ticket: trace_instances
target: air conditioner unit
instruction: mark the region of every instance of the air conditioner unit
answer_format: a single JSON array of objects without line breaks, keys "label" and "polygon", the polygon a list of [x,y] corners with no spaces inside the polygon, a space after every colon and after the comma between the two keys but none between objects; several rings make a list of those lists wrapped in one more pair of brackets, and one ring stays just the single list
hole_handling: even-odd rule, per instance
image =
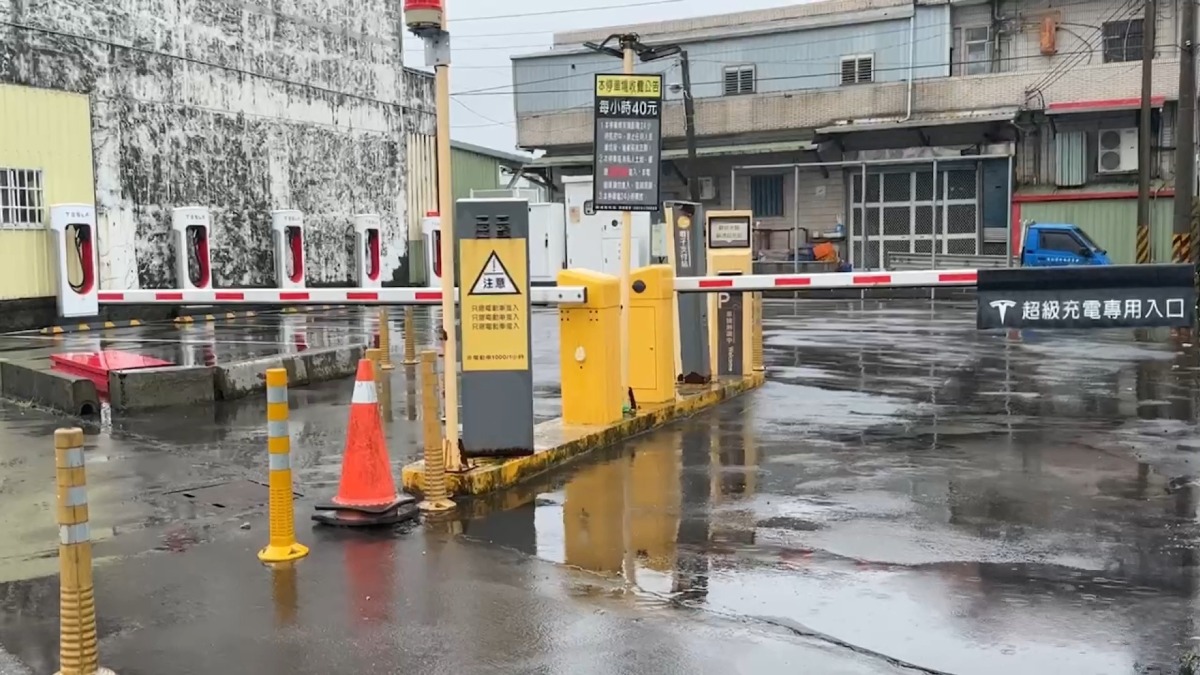
[{"label": "air conditioner unit", "polygon": [[717,199],[717,180],[713,177],[699,177],[699,184],[700,199],[705,201]]},{"label": "air conditioner unit", "polygon": [[1120,128],[1118,129],[1101,129],[1097,135],[1098,159],[1097,172],[1102,174],[1138,171],[1138,130],[1134,128]]}]

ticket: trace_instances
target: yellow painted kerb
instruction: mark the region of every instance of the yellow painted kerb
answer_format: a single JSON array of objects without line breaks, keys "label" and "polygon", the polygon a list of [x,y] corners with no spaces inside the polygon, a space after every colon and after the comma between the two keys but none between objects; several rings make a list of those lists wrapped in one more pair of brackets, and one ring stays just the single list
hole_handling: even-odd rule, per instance
[{"label": "yellow painted kerb", "polygon": [[[622,441],[673,421],[712,407],[726,400],[762,385],[765,379],[764,373],[753,373],[748,376],[685,390],[676,402],[640,408],[636,416],[606,426],[565,426],[560,418],[539,424],[535,428],[536,452],[531,456],[483,462],[465,473],[446,474],[448,492],[455,495],[481,495],[515,486],[533,477],[562,466],[593,451]],[[424,478],[424,462],[415,462],[402,469],[402,480],[405,490],[414,494],[423,494]]]}]

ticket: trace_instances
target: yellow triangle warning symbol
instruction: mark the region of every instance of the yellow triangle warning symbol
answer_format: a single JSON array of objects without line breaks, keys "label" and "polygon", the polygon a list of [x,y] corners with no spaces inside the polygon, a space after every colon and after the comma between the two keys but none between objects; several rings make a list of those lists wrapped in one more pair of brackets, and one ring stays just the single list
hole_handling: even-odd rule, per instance
[{"label": "yellow triangle warning symbol", "polygon": [[521,292],[497,254],[493,251],[487,260],[471,289],[469,295],[519,295]]}]

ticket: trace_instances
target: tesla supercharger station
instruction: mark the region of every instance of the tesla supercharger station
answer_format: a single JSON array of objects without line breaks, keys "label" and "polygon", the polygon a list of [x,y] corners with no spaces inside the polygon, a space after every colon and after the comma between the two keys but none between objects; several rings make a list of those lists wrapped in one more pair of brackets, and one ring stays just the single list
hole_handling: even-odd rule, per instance
[{"label": "tesla supercharger station", "polygon": [[303,214],[297,210],[277,210],[271,212],[271,225],[278,283],[278,288],[305,288],[305,258],[303,228]]},{"label": "tesla supercharger station", "polygon": [[95,206],[87,204],[60,204],[50,206],[50,228],[58,281],[57,302],[59,316],[69,318],[94,316],[99,314],[98,292],[98,255],[95,238],[96,228]]},{"label": "tesla supercharger station", "polygon": [[356,262],[358,282],[358,288],[377,288],[381,286],[381,219],[379,215],[371,214],[360,214],[354,216]]},{"label": "tesla supercharger station", "polygon": [[211,229],[211,217],[208,207],[191,206],[172,209],[172,232],[176,263],[177,287],[189,290],[206,290],[212,288],[210,241]]},{"label": "tesla supercharger station", "polygon": [[430,212],[422,221],[422,229],[425,245],[426,268],[428,272],[427,286],[433,288],[441,288],[442,266],[440,217],[435,213]]}]

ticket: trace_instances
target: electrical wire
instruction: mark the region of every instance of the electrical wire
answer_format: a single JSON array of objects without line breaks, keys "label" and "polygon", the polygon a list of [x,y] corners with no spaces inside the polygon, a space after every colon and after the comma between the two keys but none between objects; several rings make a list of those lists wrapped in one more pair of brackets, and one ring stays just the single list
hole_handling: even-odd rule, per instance
[{"label": "electrical wire", "polygon": [[416,113],[433,113],[431,109],[424,109],[344,91],[337,90],[266,74],[181,55],[168,53],[94,37],[75,34],[63,31],[4,20],[0,20],[0,26],[95,44],[103,45],[112,49],[118,49],[225,71],[242,76],[264,80],[317,92],[333,95]]},{"label": "electrical wire", "polygon": [[527,12],[499,15],[459,18],[452,19],[455,25],[467,22],[496,20],[556,15],[617,9],[625,9],[640,8],[646,6],[656,5],[679,4],[687,0],[645,0],[640,2],[609,5],[602,5],[584,8],[549,10],[537,12]]},{"label": "electrical wire", "polygon": [[[1084,57],[1078,55],[1061,61],[1026,89],[1031,92],[1035,91],[1039,92],[1052,84],[1082,62]],[[1137,0],[1126,0],[1122,3],[1118,0],[1113,11],[1101,24],[1113,21],[1119,14],[1123,14],[1129,11]]]},{"label": "electrical wire", "polygon": [[[583,88],[546,89],[523,92],[519,92],[513,88],[502,91],[480,90],[459,92],[453,96],[479,96],[496,95],[509,96],[519,93],[532,94],[573,93],[592,92],[591,87]],[[803,80],[836,76],[836,72],[811,73],[792,75],[786,75],[756,78],[755,83],[761,82]],[[994,60],[998,62],[1019,61],[1033,59],[1046,58],[1039,54],[1007,57]],[[872,73],[880,73],[900,71],[906,71],[910,68],[906,65],[893,67],[875,68]],[[693,81],[693,86],[702,85],[723,84],[723,80]],[[1087,54],[1090,50],[1078,50],[1067,52],[1060,52],[1060,54],[1070,55]],[[794,91],[778,93],[789,95],[796,95]],[[881,84],[877,80],[871,84]],[[917,66],[918,70],[923,66]]]}]

